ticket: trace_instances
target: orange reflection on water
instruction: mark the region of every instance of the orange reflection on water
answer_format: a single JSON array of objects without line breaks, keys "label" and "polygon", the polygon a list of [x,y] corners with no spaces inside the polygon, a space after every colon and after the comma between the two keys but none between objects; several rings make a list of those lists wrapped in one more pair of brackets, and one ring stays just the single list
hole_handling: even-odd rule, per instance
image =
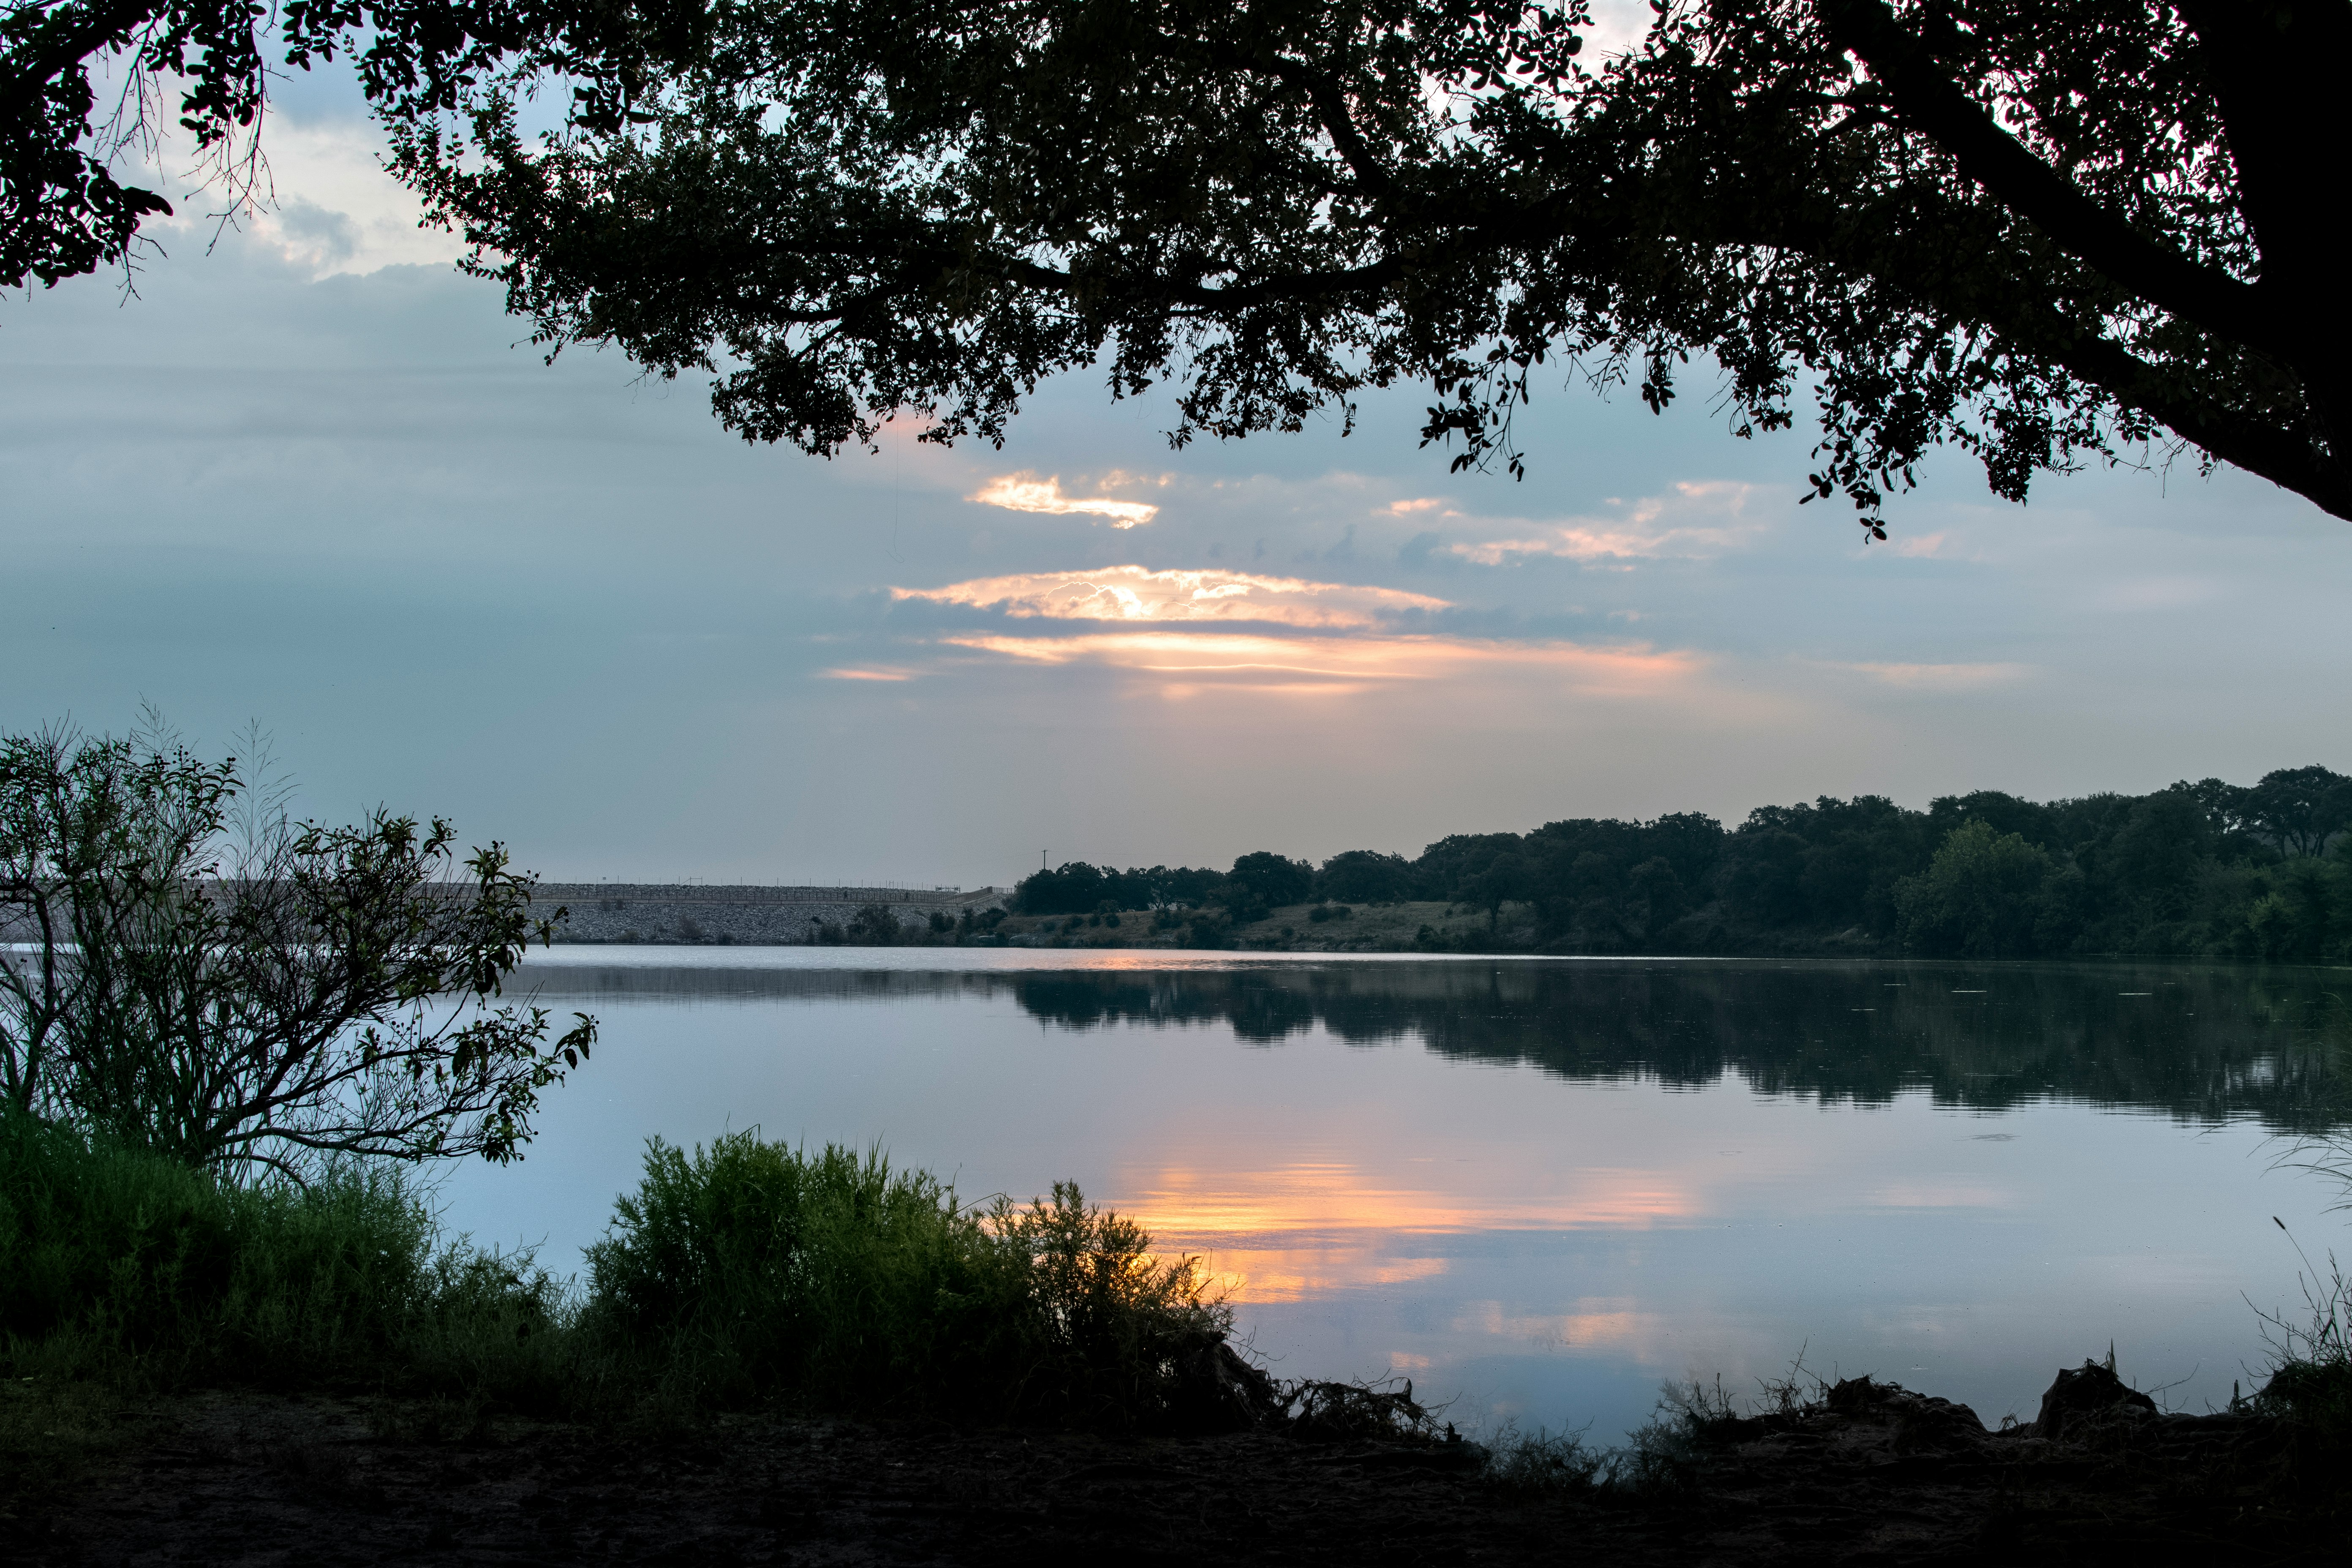
[{"label": "orange reflection on water", "polygon": [[1599,1347],[1645,1348],[1661,1339],[1664,1324],[1659,1314],[1642,1311],[1631,1299],[1586,1298],[1578,1300],[1563,1313],[1527,1315],[1506,1312],[1501,1303],[1493,1300],[1467,1303],[1450,1326],[1456,1332],[1521,1341],[1545,1348]]},{"label": "orange reflection on water", "polygon": [[1199,1170],[1181,1167],[1129,1174],[1115,1206],[1137,1217],[1152,1235],[1160,1252],[1199,1254],[1236,1301],[1265,1302],[1434,1277],[1449,1268],[1444,1248],[1429,1246],[1435,1237],[1484,1232],[1643,1227],[1700,1213],[1698,1194],[1676,1175],[1654,1170],[1595,1167],[1564,1173],[1559,1190],[1530,1193],[1513,1181],[1526,1173],[1497,1170],[1494,1193],[1408,1185],[1346,1161],[1301,1161],[1255,1169]]},{"label": "orange reflection on water", "polygon": [[1160,1250],[1197,1253],[1202,1257],[1218,1291],[1231,1301],[1255,1303],[1305,1300],[1346,1289],[1399,1284],[1444,1275],[1450,1265],[1445,1258],[1399,1258],[1372,1246],[1319,1245],[1303,1238],[1298,1245],[1269,1247],[1166,1246]]}]

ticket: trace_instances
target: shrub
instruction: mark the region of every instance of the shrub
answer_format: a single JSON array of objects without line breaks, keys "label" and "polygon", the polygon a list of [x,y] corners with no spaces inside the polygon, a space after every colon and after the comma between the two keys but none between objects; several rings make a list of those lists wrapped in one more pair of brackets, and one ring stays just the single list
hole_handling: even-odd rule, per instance
[{"label": "shrub", "polygon": [[959,1206],[952,1190],[922,1172],[894,1172],[883,1158],[832,1146],[810,1154],[744,1131],[688,1152],[655,1140],[636,1194],[620,1199],[611,1234],[590,1249],[589,1324],[680,1381],[695,1402],[739,1403],[770,1396],[840,1408],[924,1406],[1001,1416],[1023,1413],[1150,1426],[1173,1398],[1179,1358],[1222,1335],[1229,1321],[1192,1259],[1162,1264],[1148,1257],[1149,1237],[1131,1222],[1087,1206],[1072,1184],[1023,1209],[1001,1198],[986,1214]]},{"label": "shrub", "polygon": [[1150,1256],[1150,1237],[1136,1222],[1087,1205],[1076,1183],[1056,1183],[1050,1196],[1020,1207],[998,1196],[986,1221],[995,1257],[1022,1281],[1022,1312],[1013,1320],[1022,1352],[1014,1364],[992,1369],[992,1380],[1014,1373],[1017,1380],[997,1398],[1009,1406],[1116,1426],[1160,1426],[1176,1412],[1186,1358],[1221,1342],[1231,1326],[1231,1310],[1209,1293],[1210,1280],[1194,1258],[1162,1260]]},{"label": "shrub", "polygon": [[903,941],[906,933],[896,911],[881,903],[868,903],[855,912],[846,927],[845,937],[848,944],[875,946],[894,945]]}]

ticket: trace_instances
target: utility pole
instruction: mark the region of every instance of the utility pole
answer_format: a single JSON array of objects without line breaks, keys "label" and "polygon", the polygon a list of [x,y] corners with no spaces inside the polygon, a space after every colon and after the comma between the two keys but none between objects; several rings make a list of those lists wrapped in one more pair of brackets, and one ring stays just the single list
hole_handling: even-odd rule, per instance
[{"label": "utility pole", "polygon": [[1047,850],[1041,849],[1041,874],[1046,870]]}]

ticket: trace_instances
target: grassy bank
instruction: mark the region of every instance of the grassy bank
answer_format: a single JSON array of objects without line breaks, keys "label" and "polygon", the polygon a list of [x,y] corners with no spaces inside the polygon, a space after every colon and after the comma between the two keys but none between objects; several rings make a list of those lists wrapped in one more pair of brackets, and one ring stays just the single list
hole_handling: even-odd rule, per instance
[{"label": "grassy bank", "polygon": [[117,1436],[144,1401],[208,1384],[369,1394],[454,1436],[500,1413],[662,1426],[719,1410],[763,1405],[1163,1428],[1190,1419],[1188,1367],[1220,1350],[1228,1318],[1191,1261],[1159,1262],[1133,1223],[1090,1207],[1069,1184],[1028,1205],[964,1206],[936,1179],[836,1147],[807,1153],[738,1133],[689,1152],[654,1143],[639,1187],[623,1197],[583,1280],[556,1280],[520,1257],[444,1238],[408,1185],[387,1167],[331,1174],[308,1187],[231,1188],[166,1159],[13,1116],[0,1131],[0,1458],[18,1489],[42,1487]]}]

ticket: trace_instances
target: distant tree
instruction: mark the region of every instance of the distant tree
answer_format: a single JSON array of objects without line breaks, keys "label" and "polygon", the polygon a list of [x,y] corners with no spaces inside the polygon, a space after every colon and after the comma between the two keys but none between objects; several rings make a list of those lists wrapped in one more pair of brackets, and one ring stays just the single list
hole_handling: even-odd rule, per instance
[{"label": "distant tree", "polygon": [[2310,858],[2299,858],[2284,867],[2280,890],[2286,906],[2289,954],[2311,961],[2328,953],[2340,925],[2341,893],[2336,877]]},{"label": "distant tree", "polygon": [[1719,820],[1697,812],[1664,815],[1646,825],[1642,840],[1648,854],[1666,858],[1686,889],[1705,888],[1722,856],[1726,833]]},{"label": "distant tree", "polygon": [[1155,866],[1147,869],[1130,869],[1123,875],[1130,892],[1123,907],[1160,910],[1194,907],[1206,901],[1213,888],[1223,879],[1221,874],[1210,868]]},{"label": "distant tree", "polygon": [[1895,894],[1906,947],[1929,955],[1979,958],[2015,957],[2034,952],[2040,895],[2053,868],[2050,855],[2018,834],[1999,834],[1987,821],[1966,822],[1948,835],[1925,873],[1901,881]]},{"label": "distant tree", "polygon": [[2269,960],[2292,958],[2297,941],[2294,915],[2289,900],[2280,893],[2269,892],[2255,900],[2248,910],[2235,946],[2239,956]]},{"label": "distant tree", "polygon": [[2001,791],[1982,790],[1959,796],[1942,796],[1932,801],[1927,817],[1940,845],[1953,829],[1970,822],[1984,822],[1998,835],[2015,834],[2046,849],[2052,826],[2047,807]]},{"label": "distant tree", "polygon": [[1809,844],[1801,835],[1782,825],[1783,816],[1775,808],[1758,808],[1731,837],[1727,852],[1726,891],[1732,909],[1743,919],[1769,929],[1802,924],[1808,912],[1803,880]]},{"label": "distant tree", "polygon": [[1400,855],[1366,850],[1345,851],[1328,858],[1314,879],[1314,895],[1324,899],[1369,903],[1394,901],[1411,897],[1413,881],[1412,866]]},{"label": "distant tree", "polygon": [[2142,920],[2177,921],[2186,913],[2200,866],[2212,847],[2208,814],[2196,794],[2175,787],[2154,793],[2130,805],[2094,859],[2105,883],[2105,900],[2110,906],[2137,905]]},{"label": "distant tree", "polygon": [[0,958],[0,1082],[19,1110],[71,1120],[232,1177],[270,1172],[295,1176],[336,1157],[514,1159],[530,1138],[538,1095],[584,1059],[596,1033],[589,1017],[551,1042],[546,1010],[498,1000],[530,941],[547,941],[555,923],[530,914],[531,879],[513,872],[496,843],[458,863],[449,826],[377,813],[354,826],[327,827],[263,813],[232,843],[230,819],[250,786],[236,763],[204,764],[167,741],[149,746],[55,730],[0,739],[0,927],[26,949]]},{"label": "distant tree", "polygon": [[[1490,932],[1498,928],[1500,910],[1506,902],[1528,900],[1536,889],[1532,865],[1523,852],[1495,856],[1462,889],[1468,900],[1487,912]],[[1591,858],[1605,868],[1605,862],[1596,856]]]},{"label": "distant tree", "polygon": [[1107,882],[1110,879],[1103,869],[1085,862],[1069,862],[1053,870],[1043,870],[1019,880],[1011,901],[1016,911],[1024,914],[1055,914],[1083,913],[1093,910],[1102,901]]},{"label": "distant tree", "polygon": [[1671,860],[1656,856],[1634,868],[1627,878],[1627,923],[1638,936],[1654,937],[1688,910],[1689,897]]},{"label": "distant tree", "polygon": [[1270,851],[1258,851],[1238,857],[1225,879],[1225,902],[1238,913],[1244,910],[1263,910],[1307,901],[1314,888],[1314,868],[1307,861],[1291,859]]},{"label": "distant tree", "polygon": [[1419,898],[1452,901],[1471,900],[1470,884],[1499,857],[1521,855],[1525,847],[1521,837],[1516,833],[1454,834],[1426,847],[1413,865]]},{"label": "distant tree", "polygon": [[2271,772],[2243,794],[2244,808],[2252,828],[2275,844],[2283,851],[2303,856],[2319,856],[2331,837],[2352,823],[2352,780],[2324,767],[2315,765]]},{"label": "distant tree", "polygon": [[2246,814],[2248,791],[2242,786],[2232,785],[2221,779],[2210,777],[2192,784],[2183,781],[2170,787],[2189,793],[2205,811],[2209,829],[2216,839],[2248,828],[2252,826]]}]

